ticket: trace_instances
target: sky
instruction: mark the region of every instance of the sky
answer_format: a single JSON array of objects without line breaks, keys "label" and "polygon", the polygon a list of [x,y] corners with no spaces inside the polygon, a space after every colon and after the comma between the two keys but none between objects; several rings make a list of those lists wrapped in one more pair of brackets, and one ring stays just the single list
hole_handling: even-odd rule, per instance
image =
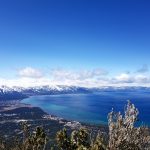
[{"label": "sky", "polygon": [[150,11],[149,7],[150,3],[148,0],[12,0],[1,0],[0,3],[0,85],[4,85],[6,84],[10,86],[17,85],[29,86],[49,84],[59,84],[96,87],[94,86],[150,86],[150,74],[149,70],[150,64]]}]

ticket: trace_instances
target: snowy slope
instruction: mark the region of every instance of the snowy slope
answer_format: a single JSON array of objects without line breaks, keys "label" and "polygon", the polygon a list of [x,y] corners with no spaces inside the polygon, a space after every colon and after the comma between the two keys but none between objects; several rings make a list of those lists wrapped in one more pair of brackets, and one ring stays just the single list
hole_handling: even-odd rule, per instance
[{"label": "snowy slope", "polygon": [[109,87],[91,88],[80,87],[72,86],[65,86],[61,85],[53,86],[46,85],[48,86],[40,86],[24,88],[25,87],[11,87],[11,88],[7,86],[0,86],[0,100],[12,100],[27,98],[25,97],[36,95],[45,95],[62,94],[73,94],[86,93],[103,92],[114,92],[118,91],[123,92],[142,92],[142,91],[150,93],[150,88],[144,87]]}]

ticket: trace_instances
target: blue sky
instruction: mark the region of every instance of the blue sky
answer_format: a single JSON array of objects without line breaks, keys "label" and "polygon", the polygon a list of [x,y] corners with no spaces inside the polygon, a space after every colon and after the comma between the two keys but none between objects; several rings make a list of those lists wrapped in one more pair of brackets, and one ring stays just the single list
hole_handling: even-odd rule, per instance
[{"label": "blue sky", "polygon": [[[24,70],[28,71],[32,78],[34,73],[41,72],[41,76],[38,78],[54,78],[51,74],[53,70],[60,70],[59,74],[68,72],[69,76],[77,74],[83,70],[82,75],[90,72],[92,74],[96,69],[98,70],[107,71],[109,80],[120,77],[124,74],[130,78],[134,76],[142,76],[148,83],[149,79],[149,73],[150,59],[149,61],[150,53],[150,2],[146,0],[141,1],[137,0],[91,0],[29,0],[7,0],[3,1],[0,1],[0,79],[16,79],[22,77],[19,72]],[[147,71],[141,72],[139,74],[138,70],[142,69],[145,67]],[[101,81],[103,77],[102,78],[100,73],[97,78]],[[24,77],[31,77],[28,75]]]}]

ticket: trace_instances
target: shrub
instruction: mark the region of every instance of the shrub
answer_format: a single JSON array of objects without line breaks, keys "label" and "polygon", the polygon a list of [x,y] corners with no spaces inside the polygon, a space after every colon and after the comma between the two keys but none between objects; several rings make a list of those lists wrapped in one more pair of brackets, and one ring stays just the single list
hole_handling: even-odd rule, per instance
[{"label": "shrub", "polygon": [[137,107],[136,109],[133,103],[132,105],[130,101],[129,100],[125,110],[125,113],[124,118],[119,111],[118,113],[117,113],[113,111],[108,115],[109,136],[109,146],[108,144],[109,149],[114,150],[145,150],[150,149],[149,137],[148,132],[148,128],[142,126],[140,127],[135,127],[135,123],[137,120],[137,118],[139,113]]},{"label": "shrub", "polygon": [[[112,110],[108,115],[109,138],[106,141],[106,137],[100,132],[98,132],[96,136],[92,137],[93,133],[84,128],[72,131],[72,133],[68,134],[66,129],[64,129],[56,133],[56,138],[57,146],[52,146],[51,145],[51,150],[55,148],[59,150],[150,150],[150,139],[149,128],[143,126],[137,127],[136,128],[135,124],[138,119],[138,115],[139,113],[137,108],[129,101],[126,107],[125,108],[125,112],[124,116],[119,112],[115,112]],[[32,134],[30,130],[29,131],[29,127],[26,122],[22,124],[23,130],[23,139],[21,143],[18,139],[15,140],[14,145],[14,146],[8,148],[8,145],[3,141],[5,140],[0,140],[0,150],[46,150],[46,146],[47,144],[48,139],[46,134],[43,128],[39,127],[38,126]],[[47,148],[49,150],[50,150],[50,148]]]}]

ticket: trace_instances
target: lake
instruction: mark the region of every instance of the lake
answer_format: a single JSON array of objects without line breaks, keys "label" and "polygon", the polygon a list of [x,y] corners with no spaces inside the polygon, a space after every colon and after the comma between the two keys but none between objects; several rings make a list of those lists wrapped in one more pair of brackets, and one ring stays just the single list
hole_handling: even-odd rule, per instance
[{"label": "lake", "polygon": [[96,124],[96,125],[101,124],[107,124],[107,116],[110,111],[111,111],[113,107],[115,111],[119,111],[123,112],[124,111],[124,107],[127,103],[127,100],[130,99],[132,103],[136,104],[135,105],[138,109],[140,113],[139,116],[139,124],[143,124],[150,125],[150,94],[148,93],[142,92],[138,93],[130,92],[99,92],[101,93],[85,94],[69,94],[38,96],[33,96],[22,100],[23,103],[30,104],[33,106],[36,106],[42,108],[42,109],[50,114],[70,120],[73,120],[85,123]]}]

